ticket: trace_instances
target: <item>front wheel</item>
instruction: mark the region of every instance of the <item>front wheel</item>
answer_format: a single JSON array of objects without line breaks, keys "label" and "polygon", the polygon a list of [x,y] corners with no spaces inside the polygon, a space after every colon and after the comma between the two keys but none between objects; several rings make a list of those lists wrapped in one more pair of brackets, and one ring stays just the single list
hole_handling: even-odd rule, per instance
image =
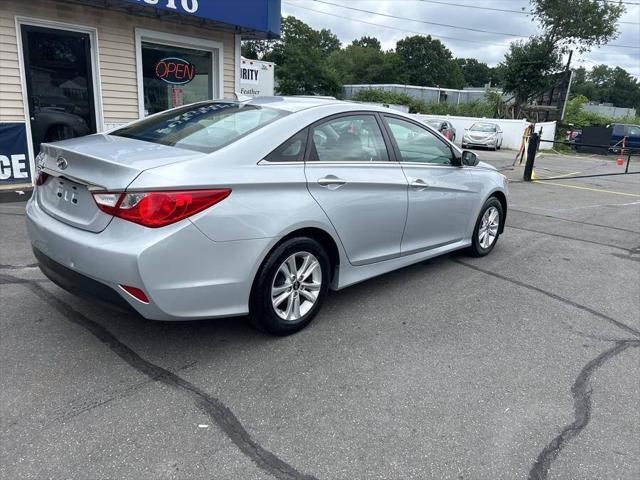
[{"label": "front wheel", "polygon": [[473,235],[472,244],[469,250],[472,255],[477,257],[481,257],[490,253],[497,243],[502,228],[502,224],[504,217],[503,206],[497,198],[491,197],[485,203],[481,210],[474,229]]},{"label": "front wheel", "polygon": [[277,335],[288,335],[296,332],[307,326],[319,310],[328,290],[330,278],[330,261],[322,245],[312,238],[300,237],[286,240],[270,254],[262,266],[255,281],[252,293],[250,312],[252,323],[259,329]]}]

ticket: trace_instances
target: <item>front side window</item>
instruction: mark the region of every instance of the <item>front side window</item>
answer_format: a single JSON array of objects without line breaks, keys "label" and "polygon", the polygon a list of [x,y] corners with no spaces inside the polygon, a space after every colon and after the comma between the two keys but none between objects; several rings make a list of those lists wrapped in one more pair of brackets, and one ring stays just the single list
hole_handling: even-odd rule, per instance
[{"label": "front side window", "polygon": [[313,129],[312,138],[311,160],[321,161],[360,162],[388,161],[389,159],[382,133],[374,115],[351,115],[339,117],[321,124]]},{"label": "front side window", "polygon": [[638,126],[629,125],[627,128],[627,132],[626,136],[629,137],[636,138],[640,137],[640,127]]},{"label": "front side window", "polygon": [[146,42],[142,42],[142,67],[145,116],[192,103],[209,100],[213,98],[214,65],[211,51],[184,48]]},{"label": "front side window", "polygon": [[165,145],[209,153],[233,142],[241,137],[270,123],[286,115],[285,111],[230,102],[213,102],[202,104],[192,105],[174,110],[145,119],[111,133],[113,135]]},{"label": "front side window", "polygon": [[450,148],[441,140],[429,131],[411,122],[393,117],[385,117],[399,150],[402,161],[435,164],[443,164],[447,165],[451,164],[452,152]]}]

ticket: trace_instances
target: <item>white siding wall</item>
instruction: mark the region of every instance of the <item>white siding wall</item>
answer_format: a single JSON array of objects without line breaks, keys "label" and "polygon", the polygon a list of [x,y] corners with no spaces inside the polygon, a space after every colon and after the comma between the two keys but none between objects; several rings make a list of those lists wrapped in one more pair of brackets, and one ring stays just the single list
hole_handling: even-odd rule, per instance
[{"label": "white siding wall", "polygon": [[234,34],[198,28],[117,12],[49,0],[0,0],[0,122],[24,122],[23,95],[21,87],[15,23],[15,15],[44,20],[50,20],[90,27],[97,29],[104,124],[121,124],[138,118],[138,101],[135,54],[135,28],[140,28],[201,38],[223,43],[223,57],[224,97],[233,97],[235,81],[235,53]]}]

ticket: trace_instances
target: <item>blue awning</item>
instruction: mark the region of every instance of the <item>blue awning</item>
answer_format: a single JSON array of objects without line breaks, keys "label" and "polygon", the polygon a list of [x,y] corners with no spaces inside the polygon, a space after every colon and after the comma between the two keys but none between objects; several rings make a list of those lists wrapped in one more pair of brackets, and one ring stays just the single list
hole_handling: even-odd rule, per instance
[{"label": "blue awning", "polygon": [[239,33],[247,33],[256,38],[279,38],[280,34],[281,12],[281,0],[125,0],[126,2],[136,4],[147,9],[156,9],[194,18],[198,18],[222,23],[237,28]]}]

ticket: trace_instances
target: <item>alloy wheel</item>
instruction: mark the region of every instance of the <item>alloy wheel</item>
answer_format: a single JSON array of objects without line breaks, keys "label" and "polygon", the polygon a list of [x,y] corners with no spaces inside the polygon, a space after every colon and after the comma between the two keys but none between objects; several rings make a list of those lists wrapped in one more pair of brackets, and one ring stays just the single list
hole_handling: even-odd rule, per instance
[{"label": "alloy wheel", "polygon": [[272,304],[277,316],[286,321],[297,321],[311,310],[317,301],[322,285],[322,269],[318,260],[314,255],[308,252],[298,252],[289,256],[278,269],[272,283],[271,294]]},{"label": "alloy wheel", "polygon": [[500,220],[500,215],[498,209],[492,205],[484,213],[478,233],[478,240],[480,245],[483,249],[487,249],[494,243],[497,238]]}]

